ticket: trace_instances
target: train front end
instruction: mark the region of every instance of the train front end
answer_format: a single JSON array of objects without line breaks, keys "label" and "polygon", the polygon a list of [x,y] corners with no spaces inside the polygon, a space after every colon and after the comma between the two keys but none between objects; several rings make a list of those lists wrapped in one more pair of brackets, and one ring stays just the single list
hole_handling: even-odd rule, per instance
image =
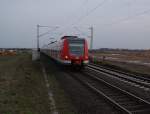
[{"label": "train front end", "polygon": [[64,50],[65,54],[64,59],[68,60],[71,65],[74,66],[83,66],[87,64],[88,64],[89,60],[88,59],[88,50],[87,41],[84,39],[79,38],[75,37],[68,37],[70,38],[66,38],[66,40],[64,42],[64,48],[65,52]]}]

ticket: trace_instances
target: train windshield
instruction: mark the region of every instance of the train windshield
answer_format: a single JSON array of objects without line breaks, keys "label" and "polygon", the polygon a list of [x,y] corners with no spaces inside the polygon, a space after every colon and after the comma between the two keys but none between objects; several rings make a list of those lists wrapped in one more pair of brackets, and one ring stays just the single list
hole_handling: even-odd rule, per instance
[{"label": "train windshield", "polygon": [[84,54],[84,40],[81,40],[77,41],[69,41],[69,48],[70,54],[79,56],[83,56]]}]

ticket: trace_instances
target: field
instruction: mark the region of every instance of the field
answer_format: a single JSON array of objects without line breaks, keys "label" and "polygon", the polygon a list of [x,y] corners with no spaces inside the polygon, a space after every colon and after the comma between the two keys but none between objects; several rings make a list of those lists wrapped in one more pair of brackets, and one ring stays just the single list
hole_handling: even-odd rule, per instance
[{"label": "field", "polygon": [[103,63],[117,66],[123,69],[126,69],[132,72],[143,73],[141,74],[146,74],[150,75],[150,50],[137,50],[139,51],[135,50],[136,51],[132,50],[109,50],[105,51],[94,51],[89,55],[94,56],[98,59]]},{"label": "field", "polygon": [[[0,114],[51,114],[51,103],[48,99],[48,92],[43,75],[43,74],[40,62],[41,64],[42,62],[45,67],[48,78],[48,81],[50,85],[50,88],[54,95],[54,99],[56,103],[56,107],[58,111],[62,114],[75,114],[73,113],[77,111],[76,110],[72,105],[71,101],[69,97],[65,92],[62,86],[59,82],[58,79],[62,77],[63,74],[61,74],[54,64],[49,60],[45,60],[47,59],[43,57],[42,56],[41,61],[34,61],[34,63],[31,59],[31,54],[27,53],[19,53],[21,54],[13,55],[9,56],[9,55],[4,56],[0,56]],[[95,57],[100,58],[100,62],[101,64],[120,68],[134,72],[142,74],[146,74],[150,75],[150,66],[148,65],[131,62],[127,62],[130,61],[140,61],[144,62],[149,63],[149,59],[150,57],[149,53],[145,52],[139,53],[140,52],[120,51],[105,51],[101,52],[92,52],[92,55],[97,56]],[[105,56],[104,60],[102,58]]]},{"label": "field", "polygon": [[37,63],[33,63],[31,60],[31,55],[25,54],[20,54],[22,55],[12,56],[6,56],[0,57],[0,114],[39,114],[44,113],[42,114],[47,114],[50,112],[49,108],[49,104],[47,100],[48,97],[47,92],[45,88],[45,84],[42,76],[42,72],[38,69],[40,69],[40,67]]},{"label": "field", "polygon": [[[19,54],[12,56],[0,56],[0,114],[51,114],[50,106],[51,107],[50,103],[48,99],[48,91],[46,87],[41,67],[39,62],[33,62],[31,59],[31,54],[23,53],[25,54]],[[53,90],[53,88],[55,89],[54,93],[55,93],[57,98],[56,103],[59,107],[63,107],[65,101],[68,102],[63,94],[64,94],[63,90],[61,89],[54,76],[50,77],[52,73],[48,74],[49,78],[50,85]],[[67,109],[64,108],[60,110],[67,113],[69,109],[68,103],[66,103],[66,105]]]}]

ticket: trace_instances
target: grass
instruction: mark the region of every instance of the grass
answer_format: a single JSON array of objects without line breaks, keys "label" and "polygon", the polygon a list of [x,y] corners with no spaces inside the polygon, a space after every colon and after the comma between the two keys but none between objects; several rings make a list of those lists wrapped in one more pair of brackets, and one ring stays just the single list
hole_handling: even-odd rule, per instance
[{"label": "grass", "polygon": [[93,54],[96,56],[102,57],[103,56],[108,57],[115,58],[119,60],[125,60],[128,61],[126,60],[133,61],[137,61],[146,62],[150,62],[150,58],[149,60],[150,56],[150,51],[149,50],[137,51],[138,52],[134,51],[123,51],[115,50],[113,51],[106,51],[102,52],[92,53]]},{"label": "grass", "polygon": [[149,77],[150,76],[150,72],[149,67],[142,65],[138,65],[130,63],[121,62],[117,62],[116,60],[116,62],[112,61],[99,61],[101,62],[97,62],[97,64],[100,64],[104,66],[116,69],[131,73],[136,74],[143,76],[143,75],[147,77]]},{"label": "grass", "polygon": [[108,57],[115,58],[117,59],[115,60],[116,59],[112,60],[108,60],[106,59],[104,62],[102,59],[100,61],[99,63],[105,66],[111,67],[122,70],[137,74],[143,75],[150,76],[150,67],[145,65],[139,64],[129,63],[124,61],[137,61],[146,62],[150,62],[150,52],[148,51],[137,52],[123,51],[119,51],[115,50],[117,51],[110,51],[112,52],[107,51],[103,52],[93,53],[92,54],[98,57],[101,57],[102,58],[104,56],[107,58]]},{"label": "grass", "polygon": [[15,56],[8,56],[0,57],[0,114],[50,114],[50,107],[48,99],[47,91],[45,87],[45,84],[43,76],[39,63],[31,61],[31,55],[29,54],[19,54]]}]

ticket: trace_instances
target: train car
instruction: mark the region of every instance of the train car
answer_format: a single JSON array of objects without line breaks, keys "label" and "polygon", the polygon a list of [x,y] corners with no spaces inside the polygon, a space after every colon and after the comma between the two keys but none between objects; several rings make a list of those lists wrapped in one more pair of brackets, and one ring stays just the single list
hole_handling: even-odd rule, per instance
[{"label": "train car", "polygon": [[76,65],[83,66],[87,64],[88,64],[89,60],[88,59],[88,47],[86,39],[82,38],[78,38],[77,36],[64,36],[58,41],[52,42],[47,45],[43,46],[41,50],[43,53],[49,56],[55,60],[61,63],[62,64],[66,65],[70,65],[74,66]]}]

